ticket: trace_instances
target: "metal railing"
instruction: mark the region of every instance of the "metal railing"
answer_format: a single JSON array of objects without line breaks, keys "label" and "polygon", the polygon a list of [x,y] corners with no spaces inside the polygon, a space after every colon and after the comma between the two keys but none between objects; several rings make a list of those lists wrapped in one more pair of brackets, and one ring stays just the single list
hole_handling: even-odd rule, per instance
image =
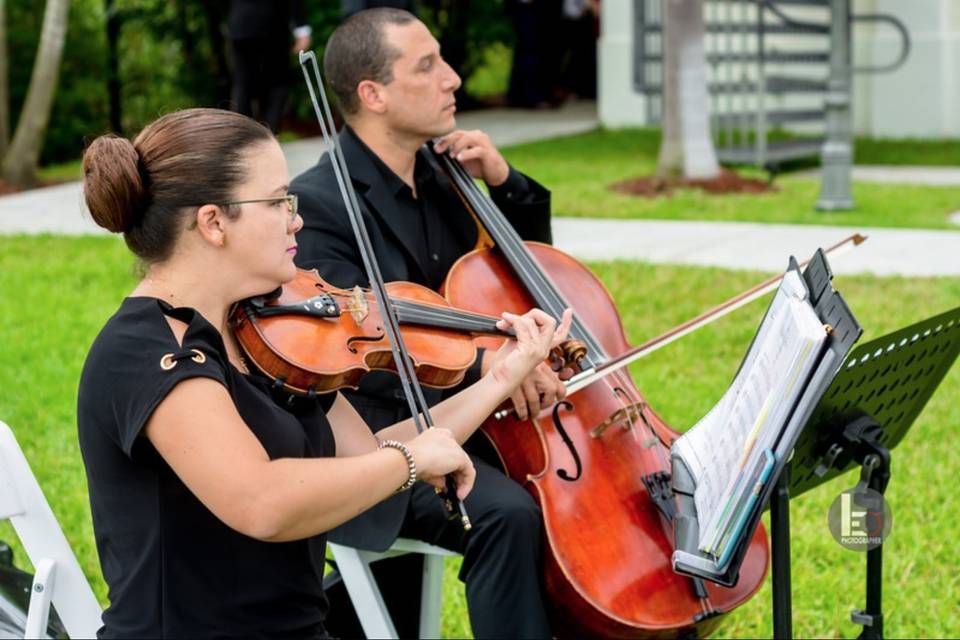
[{"label": "metal railing", "polygon": [[[846,0],[705,0],[704,5],[705,39],[711,129],[719,161],[732,164],[752,164],[774,170],[782,163],[797,158],[817,156],[830,136],[828,112],[839,86],[843,83],[849,104],[850,82],[837,82],[835,59],[838,47],[846,49],[849,62],[850,21],[887,23],[901,35],[902,47],[896,59],[888,64],[870,68],[847,65],[847,73],[891,71],[903,64],[910,52],[910,37],[902,22],[890,15],[850,15],[848,3],[839,13],[836,5]],[[634,0],[634,89],[647,97],[647,123],[658,124],[662,119],[663,67],[662,0]],[[847,21],[846,25],[833,24],[838,19]]]}]

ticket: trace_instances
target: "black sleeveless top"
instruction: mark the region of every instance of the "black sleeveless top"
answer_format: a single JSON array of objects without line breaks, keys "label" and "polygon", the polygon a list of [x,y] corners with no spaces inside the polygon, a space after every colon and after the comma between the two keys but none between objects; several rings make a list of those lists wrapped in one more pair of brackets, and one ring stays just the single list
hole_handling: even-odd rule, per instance
[{"label": "black sleeveless top", "polygon": [[[84,365],[78,392],[78,425],[80,445],[86,469],[96,542],[111,604],[104,614],[99,637],[322,637],[327,604],[322,588],[325,536],[278,544],[259,541],[234,531],[217,518],[187,489],[141,432],[152,413],[178,382],[193,377],[208,377],[226,386],[242,418],[272,458],[334,456],[334,439],[325,415],[334,399],[333,393],[318,400],[298,399],[291,404],[273,394],[268,379],[243,375],[229,363],[220,333],[192,308],[175,308],[154,297],[127,298],[95,339]],[[175,317],[188,325],[181,347],[164,316]]]}]

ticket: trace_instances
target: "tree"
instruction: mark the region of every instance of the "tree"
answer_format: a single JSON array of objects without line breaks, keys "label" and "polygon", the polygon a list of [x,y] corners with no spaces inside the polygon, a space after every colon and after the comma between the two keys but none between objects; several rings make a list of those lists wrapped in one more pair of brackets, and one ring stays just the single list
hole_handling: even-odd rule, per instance
[{"label": "tree", "polygon": [[[37,166],[58,82],[59,71],[66,34],[69,0],[47,0],[39,46],[27,93],[13,139],[3,158],[1,173],[6,180],[15,186],[22,187],[32,186],[36,181]],[[2,57],[6,59],[5,51]]]},{"label": "tree", "polygon": [[666,0],[664,4],[663,25],[663,99],[662,140],[658,159],[657,174],[662,177],[711,178],[719,175],[719,167],[709,128],[709,114],[704,45],[705,33],[703,13],[704,0]]}]

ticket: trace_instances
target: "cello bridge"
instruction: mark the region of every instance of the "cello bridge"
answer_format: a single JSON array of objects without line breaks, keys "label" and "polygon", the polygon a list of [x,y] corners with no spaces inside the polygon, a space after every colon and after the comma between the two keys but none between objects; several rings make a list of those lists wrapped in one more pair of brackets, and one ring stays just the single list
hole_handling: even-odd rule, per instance
[{"label": "cello bridge", "polygon": [[[646,403],[642,401],[626,405],[616,411],[609,417],[589,432],[592,438],[599,438],[607,428],[615,424],[622,422],[622,427],[624,431],[628,431],[633,427],[633,423],[635,419],[639,418],[646,423],[646,419],[643,413]],[[643,446],[647,446],[645,442]]]}]

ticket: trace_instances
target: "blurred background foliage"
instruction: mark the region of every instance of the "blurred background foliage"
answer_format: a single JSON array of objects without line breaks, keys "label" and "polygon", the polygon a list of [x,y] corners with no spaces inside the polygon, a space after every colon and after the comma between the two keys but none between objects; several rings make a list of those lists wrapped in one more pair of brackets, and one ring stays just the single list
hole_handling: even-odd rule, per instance
[{"label": "blurred background foliage", "polygon": [[[116,128],[111,126],[109,78],[108,16],[116,20],[120,132],[130,136],[159,115],[176,109],[197,106],[229,108],[231,91],[231,54],[226,26],[227,0],[72,0],[60,80],[41,158],[41,165],[66,161],[80,157],[86,141]],[[464,78],[468,93],[482,99],[505,91],[506,74],[491,74],[488,67],[491,54],[499,67],[512,46],[513,32],[502,0],[425,0],[419,3],[419,15],[439,39],[445,56]],[[16,122],[25,97],[40,35],[45,3],[34,0],[6,0],[12,127]],[[287,106],[286,129],[307,134],[315,133],[312,108],[292,54],[290,66],[292,93]],[[313,47],[321,57],[323,45],[340,20],[340,2],[306,0],[309,24],[313,27]]]}]

